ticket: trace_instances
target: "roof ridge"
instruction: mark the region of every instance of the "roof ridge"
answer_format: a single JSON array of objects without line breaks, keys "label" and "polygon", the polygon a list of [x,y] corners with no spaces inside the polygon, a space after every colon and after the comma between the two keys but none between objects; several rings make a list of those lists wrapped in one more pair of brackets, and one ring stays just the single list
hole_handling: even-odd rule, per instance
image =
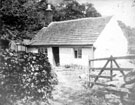
[{"label": "roof ridge", "polygon": [[54,21],[50,23],[48,27],[53,24],[58,24],[63,23],[74,22],[78,21],[91,19],[94,20],[104,18],[110,18],[108,17],[112,18],[114,16],[106,16],[102,17],[88,17],[75,19],[68,20],[60,21]]}]

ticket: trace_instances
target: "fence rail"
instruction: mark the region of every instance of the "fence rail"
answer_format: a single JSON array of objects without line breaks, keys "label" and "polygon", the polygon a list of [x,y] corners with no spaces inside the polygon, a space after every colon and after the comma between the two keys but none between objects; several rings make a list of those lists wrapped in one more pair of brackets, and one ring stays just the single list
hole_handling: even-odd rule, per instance
[{"label": "fence rail", "polygon": [[108,60],[115,59],[115,60],[128,59],[135,59],[135,55],[129,55],[127,56],[122,56],[116,57],[110,56],[112,57],[103,58],[91,59],[88,61],[95,61]]},{"label": "fence rail", "polygon": [[[115,57],[111,56],[107,58],[105,58],[93,59],[89,60],[89,85],[91,88],[96,84],[96,85],[107,86],[106,84],[98,83],[97,82],[98,79],[101,78],[110,79],[112,82],[113,78],[114,77],[116,76],[114,74],[113,76],[113,71],[120,71],[120,72],[124,77],[125,75],[124,71],[125,72],[126,71],[130,71],[134,69],[135,68],[121,68],[119,64],[118,64],[116,60],[127,59],[135,59],[135,55],[127,55],[129,56],[125,56]],[[93,67],[91,66],[92,62],[94,62],[95,61],[106,61],[105,65],[104,66],[99,68]],[[100,75],[105,71],[110,71],[110,76],[104,76]],[[94,75],[90,74],[91,71],[95,71],[93,70],[100,70],[98,74],[96,75]],[[93,82],[90,82],[90,78],[95,78]],[[115,67],[112,65],[115,64]],[[109,68],[108,66],[109,64]]]},{"label": "fence rail", "polygon": [[[130,71],[134,68],[111,68],[111,70],[120,71],[120,70],[123,71]],[[101,70],[103,68],[91,68],[91,70]],[[110,70],[110,68],[104,68],[104,70]]]}]

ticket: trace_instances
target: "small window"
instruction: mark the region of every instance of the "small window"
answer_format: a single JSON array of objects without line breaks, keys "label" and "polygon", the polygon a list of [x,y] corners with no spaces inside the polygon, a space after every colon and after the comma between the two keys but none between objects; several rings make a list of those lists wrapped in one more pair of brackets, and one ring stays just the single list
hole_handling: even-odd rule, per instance
[{"label": "small window", "polygon": [[38,49],[39,54],[40,53],[47,54],[47,48],[42,47]]},{"label": "small window", "polygon": [[78,48],[77,48],[75,49],[74,50],[74,57],[77,58],[82,58],[82,49]]}]

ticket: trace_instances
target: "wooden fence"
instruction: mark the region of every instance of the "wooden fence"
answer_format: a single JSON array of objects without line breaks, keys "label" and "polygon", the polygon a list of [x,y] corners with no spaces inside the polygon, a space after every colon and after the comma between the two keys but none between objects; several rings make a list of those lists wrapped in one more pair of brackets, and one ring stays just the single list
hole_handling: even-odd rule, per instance
[{"label": "wooden fence", "polygon": [[[130,71],[134,68],[121,68],[117,61],[117,60],[128,59],[135,59],[135,55],[131,55],[127,56],[115,57],[111,56],[107,58],[93,59],[89,60],[89,86],[92,88],[95,84],[96,85],[108,86],[107,84],[99,83],[97,81],[99,78],[110,79],[111,82],[113,79],[114,76],[115,78],[115,75],[113,75],[113,71],[120,71],[120,72],[124,77],[125,75],[124,71],[125,72],[126,71]],[[92,67],[92,62],[96,62],[94,61],[106,61],[105,65],[103,67],[99,68]],[[90,74],[90,72],[93,70],[100,70],[98,74],[96,75],[94,75]],[[110,75],[108,76],[102,76],[103,71],[110,71]],[[90,82],[91,77],[92,78],[94,78],[94,81],[92,82]],[[109,68],[108,66],[109,64]]]}]

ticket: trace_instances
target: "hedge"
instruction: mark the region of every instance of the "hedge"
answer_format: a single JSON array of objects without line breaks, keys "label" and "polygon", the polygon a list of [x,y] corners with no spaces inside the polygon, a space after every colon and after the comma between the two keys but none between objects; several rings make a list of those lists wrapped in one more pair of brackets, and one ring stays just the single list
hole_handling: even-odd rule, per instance
[{"label": "hedge", "polygon": [[23,52],[19,53],[17,53],[13,51],[6,50],[2,50],[0,56],[0,104],[5,105],[9,104],[10,105],[17,102],[19,100],[23,100],[24,102],[29,100],[30,101],[34,101],[38,100],[47,101],[47,100],[51,95],[53,88],[57,83],[57,79],[55,74],[52,72],[51,67],[51,66],[48,60],[47,55],[39,53],[37,54]]}]

